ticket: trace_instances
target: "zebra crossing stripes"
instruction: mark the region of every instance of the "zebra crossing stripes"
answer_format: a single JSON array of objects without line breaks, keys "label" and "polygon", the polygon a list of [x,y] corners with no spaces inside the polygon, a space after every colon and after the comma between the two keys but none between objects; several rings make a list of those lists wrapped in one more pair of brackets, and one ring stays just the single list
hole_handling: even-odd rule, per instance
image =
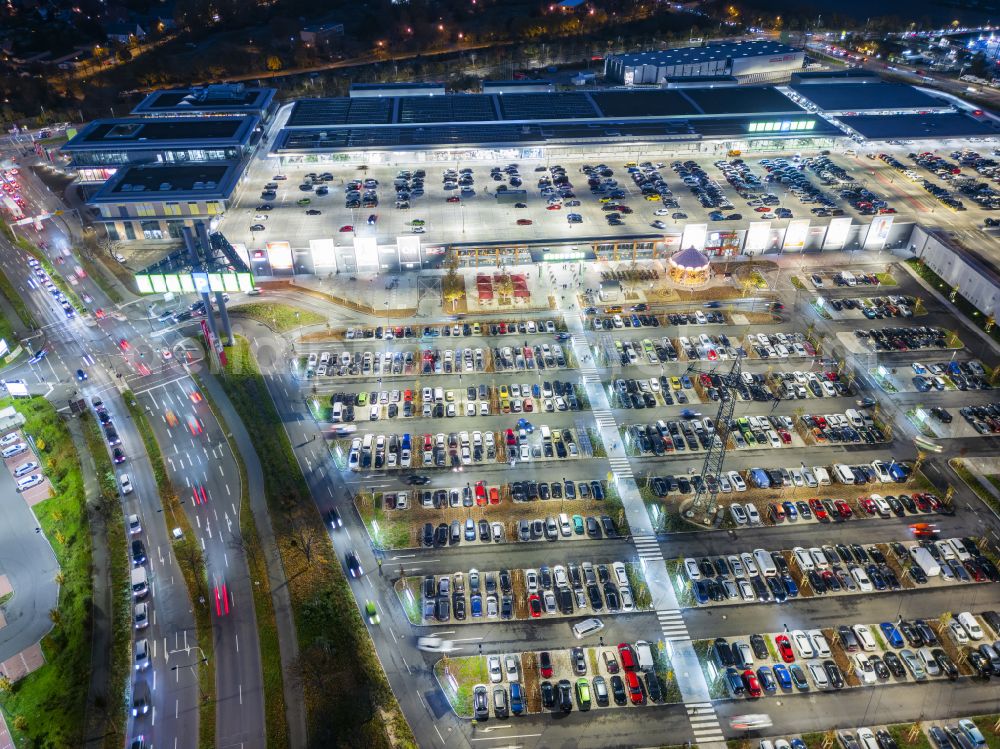
[{"label": "zebra crossing stripes", "polygon": [[697,743],[706,743],[716,741],[721,742],[725,740],[713,705],[709,702],[689,703],[685,705],[689,720]]},{"label": "zebra crossing stripes", "polygon": [[664,558],[660,549],[659,544],[654,535],[633,535],[633,541],[641,559],[648,561],[664,562]]},{"label": "zebra crossing stripes", "polygon": [[685,623],[679,610],[657,610],[656,612],[659,623],[665,639],[672,641],[685,640],[691,640]]},{"label": "zebra crossing stripes", "polygon": [[600,427],[616,431],[618,427],[615,419],[613,415],[610,411],[602,410],[598,410],[593,412],[595,420]]},{"label": "zebra crossing stripes", "polygon": [[582,372],[582,380],[586,383],[590,383],[597,384],[601,383],[601,378],[595,369],[594,371],[590,372]]},{"label": "zebra crossing stripes", "polygon": [[611,457],[609,460],[611,471],[616,477],[623,478],[634,479],[634,475],[629,461],[627,458],[617,457]]},{"label": "zebra crossing stripes", "polygon": [[573,344],[583,347],[585,350],[589,350],[589,343],[587,339],[583,334],[575,333],[571,335],[570,339]]}]

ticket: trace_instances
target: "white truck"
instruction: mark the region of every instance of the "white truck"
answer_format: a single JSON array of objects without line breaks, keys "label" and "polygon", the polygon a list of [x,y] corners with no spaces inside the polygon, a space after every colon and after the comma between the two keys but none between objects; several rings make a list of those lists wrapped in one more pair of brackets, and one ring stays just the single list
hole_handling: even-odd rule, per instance
[{"label": "white truck", "polygon": [[919,566],[928,577],[934,577],[940,575],[940,566],[927,549],[917,545],[913,545],[909,549],[910,554],[915,563]]}]

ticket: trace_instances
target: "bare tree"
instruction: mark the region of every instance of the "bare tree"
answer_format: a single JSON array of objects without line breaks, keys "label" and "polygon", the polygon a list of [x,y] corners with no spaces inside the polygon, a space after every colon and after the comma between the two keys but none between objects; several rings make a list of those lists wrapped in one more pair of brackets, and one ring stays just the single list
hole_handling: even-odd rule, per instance
[{"label": "bare tree", "polygon": [[309,565],[312,561],[312,546],[316,539],[316,535],[315,528],[292,511],[289,518],[291,527],[291,545],[300,551]]}]

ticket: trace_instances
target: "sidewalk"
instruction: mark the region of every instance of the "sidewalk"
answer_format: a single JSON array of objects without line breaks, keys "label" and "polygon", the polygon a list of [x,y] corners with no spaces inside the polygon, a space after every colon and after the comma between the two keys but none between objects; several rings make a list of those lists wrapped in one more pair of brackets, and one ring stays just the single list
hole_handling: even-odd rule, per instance
[{"label": "sidewalk", "polygon": [[307,742],[305,707],[301,683],[296,673],[296,665],[299,655],[296,631],[285,574],[277,548],[266,500],[261,465],[245,426],[213,374],[202,372],[199,378],[220,412],[219,416],[236,444],[246,469],[249,499],[264,555],[268,573],[276,624],[278,630],[289,735],[288,746],[292,749],[305,749]]}]

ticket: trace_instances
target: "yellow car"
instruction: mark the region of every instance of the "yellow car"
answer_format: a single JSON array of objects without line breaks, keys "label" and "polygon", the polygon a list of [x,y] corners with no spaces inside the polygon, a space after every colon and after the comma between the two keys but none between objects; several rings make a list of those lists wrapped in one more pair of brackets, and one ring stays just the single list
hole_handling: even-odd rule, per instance
[{"label": "yellow car", "polygon": [[176,416],[172,410],[167,410],[165,416],[168,426],[172,427],[177,426],[178,420]]},{"label": "yellow car", "polygon": [[603,197],[599,198],[599,202],[603,204],[610,203],[612,198],[604,196],[606,197]]},{"label": "yellow car", "polygon": [[501,399],[505,399],[509,398],[509,391],[507,385],[499,385],[499,396]]},{"label": "yellow car", "polygon": [[652,193],[654,194],[649,194],[645,196],[645,200],[653,202],[658,201],[662,200],[661,199],[659,194]]},{"label": "yellow car", "polygon": [[682,384],[680,378],[675,376],[670,378],[671,388],[676,391],[682,390]]},{"label": "yellow car", "polygon": [[501,412],[505,414],[510,413],[511,409],[510,402],[506,397],[500,399]]}]

